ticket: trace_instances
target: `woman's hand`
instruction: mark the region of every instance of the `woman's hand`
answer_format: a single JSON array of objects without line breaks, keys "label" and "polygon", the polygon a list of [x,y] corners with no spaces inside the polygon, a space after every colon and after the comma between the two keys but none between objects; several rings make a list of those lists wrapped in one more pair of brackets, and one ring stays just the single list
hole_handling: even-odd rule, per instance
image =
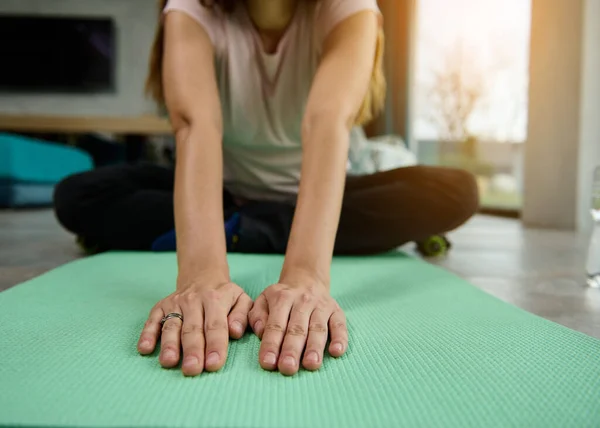
[{"label": "woman's hand", "polygon": [[302,355],[302,366],[308,370],[316,370],[321,367],[329,333],[332,337],[328,352],[334,357],[341,357],[348,348],[348,335],[345,315],[334,299],[330,296],[328,286],[289,286],[282,282],[268,287],[257,299],[249,314],[249,319],[252,329],[262,341],[259,353],[259,363],[263,369],[270,370],[278,369],[283,375],[293,375],[298,372]]},{"label": "woman's hand", "polygon": [[[183,349],[182,371],[185,376],[196,376],[204,370],[217,372],[226,362],[229,338],[240,339],[243,335],[247,326],[248,313],[252,306],[252,299],[235,283],[227,282],[215,286],[197,285],[178,287],[177,291],[159,302],[151,311],[139,340],[138,349],[141,354],[147,355],[153,352],[160,336],[161,342],[161,349],[159,360],[163,367],[170,368],[177,366],[181,358],[181,349]],[[162,317],[172,313],[182,314],[183,322],[178,318],[171,318],[161,326]]]}]

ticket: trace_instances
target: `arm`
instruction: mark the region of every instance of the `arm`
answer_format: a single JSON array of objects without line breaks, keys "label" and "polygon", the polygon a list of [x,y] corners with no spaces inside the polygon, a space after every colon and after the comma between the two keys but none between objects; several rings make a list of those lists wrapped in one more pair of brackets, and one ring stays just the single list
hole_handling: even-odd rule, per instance
[{"label": "arm", "polygon": [[[222,193],[222,124],[217,86],[215,81],[211,43],[205,30],[188,16],[179,12],[167,14],[165,33],[165,49],[162,67],[165,97],[176,136],[178,150],[175,183],[175,213],[179,272],[176,291],[160,301],[153,307],[139,339],[138,348],[141,354],[151,354],[157,345],[159,337],[161,350],[159,360],[163,367],[173,368],[181,361],[184,375],[195,376],[204,370],[217,371],[224,365],[227,357],[229,337],[240,338],[246,329],[247,315],[253,303],[242,289],[229,281],[223,222]],[[177,312],[181,317],[162,322],[163,316]]]},{"label": "arm", "polygon": [[298,203],[284,265],[279,283],[269,287],[257,298],[249,316],[251,327],[262,340],[258,360],[265,370],[278,370],[287,375],[295,374],[301,365],[310,370],[316,370],[322,366],[324,350],[330,335],[329,353],[336,358],[342,356],[348,348],[348,335],[344,313],[329,293],[329,272],[340,213],[345,181],[350,129],[354,124],[368,89],[374,67],[378,31],[376,15],[372,12],[360,12],[338,24],[326,39],[324,54],[310,93],[303,125],[303,155],[302,174]]},{"label": "arm", "polygon": [[373,69],[378,29],[377,17],[373,12],[365,11],[354,15],[342,22],[330,33],[325,41],[323,56],[310,93],[303,125],[303,161],[299,196],[281,281],[292,286],[305,283],[329,285],[329,272],[340,213],[345,181],[350,129],[354,124],[369,85]]},{"label": "arm", "polygon": [[178,287],[187,286],[201,278],[216,283],[229,282],[223,224],[222,179],[222,119],[220,102],[214,69],[213,48],[206,31],[187,15],[179,12],[172,12],[166,15],[165,30],[165,53],[163,65],[163,77],[166,102],[176,136],[177,156],[175,183],[175,215],[179,272]]}]

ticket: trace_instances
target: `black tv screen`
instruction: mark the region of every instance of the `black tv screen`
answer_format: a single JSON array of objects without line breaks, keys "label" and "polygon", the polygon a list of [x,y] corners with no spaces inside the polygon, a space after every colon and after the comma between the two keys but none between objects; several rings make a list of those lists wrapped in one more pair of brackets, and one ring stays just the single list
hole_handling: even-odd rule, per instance
[{"label": "black tv screen", "polygon": [[110,18],[100,18],[96,19],[44,16],[0,15],[0,91],[14,93],[83,93],[112,92],[115,88],[115,65],[116,61],[114,24]]}]

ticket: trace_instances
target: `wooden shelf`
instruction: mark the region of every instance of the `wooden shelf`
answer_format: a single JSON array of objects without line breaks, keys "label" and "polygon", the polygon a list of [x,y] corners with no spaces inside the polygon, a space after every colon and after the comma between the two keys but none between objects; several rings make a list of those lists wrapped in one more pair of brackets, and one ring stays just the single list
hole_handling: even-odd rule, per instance
[{"label": "wooden shelf", "polygon": [[44,133],[79,134],[83,133],[102,132],[126,135],[163,135],[172,133],[171,125],[167,119],[156,116],[122,117],[73,116],[14,115],[0,114],[0,131]]}]

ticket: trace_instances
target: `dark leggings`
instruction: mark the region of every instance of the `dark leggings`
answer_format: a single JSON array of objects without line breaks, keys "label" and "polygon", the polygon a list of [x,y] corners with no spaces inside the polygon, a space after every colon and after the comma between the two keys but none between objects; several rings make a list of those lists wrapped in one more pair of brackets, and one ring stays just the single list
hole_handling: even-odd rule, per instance
[{"label": "dark leggings", "polygon": [[[432,235],[445,233],[458,227],[471,217],[478,209],[478,190],[472,174],[459,170],[434,167],[419,166],[404,168],[358,177],[347,177],[339,228],[335,246],[335,254],[370,254],[388,251],[410,241],[420,241]],[[106,167],[68,177],[57,186],[54,197],[56,216],[64,227],[101,250],[149,250],[153,240],[174,228],[173,188],[174,184],[174,170],[167,168],[145,164]],[[224,191],[224,209],[226,217],[237,211],[240,215],[239,241],[234,251],[246,253],[285,253],[295,207],[290,204],[256,201],[237,208],[230,193]]]}]

